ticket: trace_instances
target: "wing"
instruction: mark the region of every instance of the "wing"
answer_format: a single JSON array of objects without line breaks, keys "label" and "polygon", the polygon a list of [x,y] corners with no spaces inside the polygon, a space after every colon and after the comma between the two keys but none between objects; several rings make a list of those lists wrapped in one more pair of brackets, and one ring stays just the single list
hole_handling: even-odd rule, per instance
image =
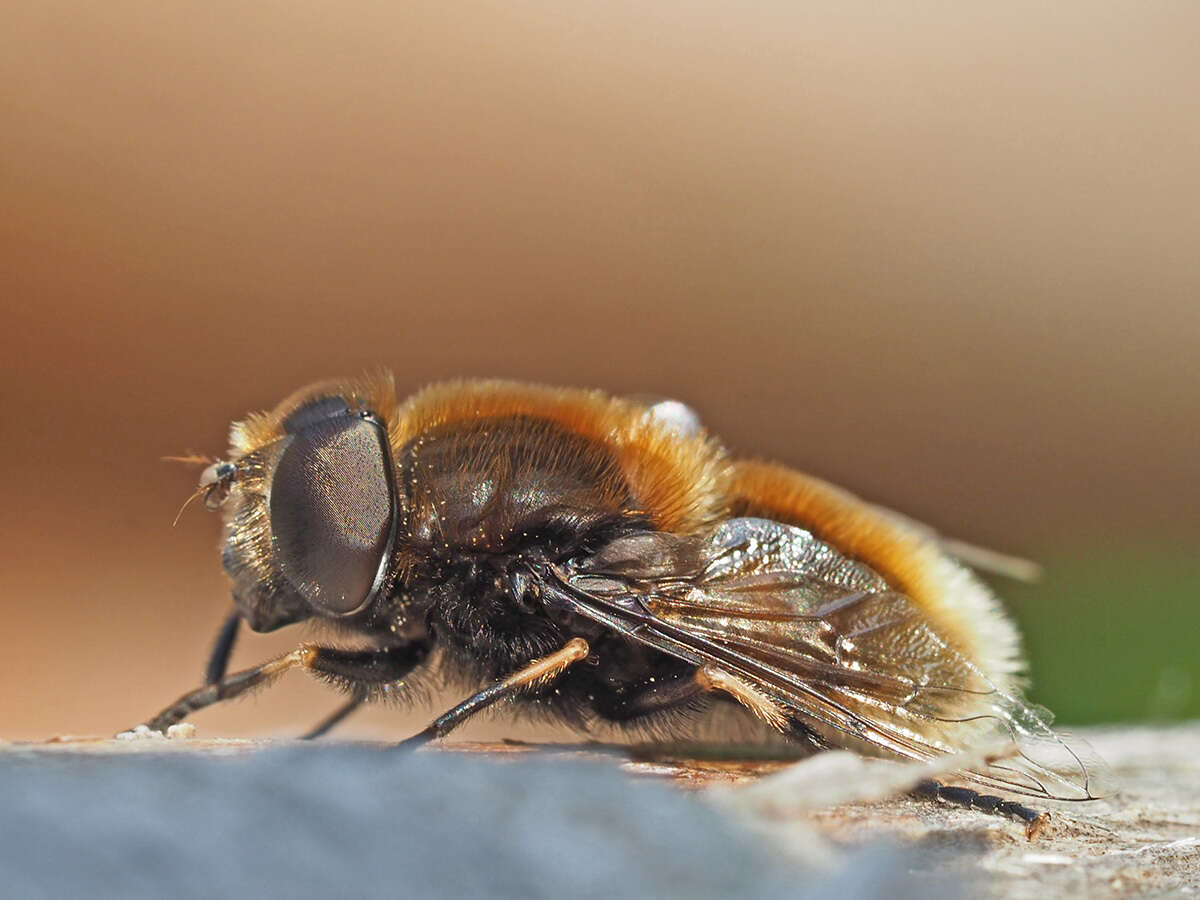
[{"label": "wing", "polygon": [[577,613],[690,663],[717,667],[745,679],[832,744],[922,761],[964,752],[989,752],[988,761],[963,774],[984,785],[1047,798],[1084,800],[1102,796],[1102,763],[1080,744],[1070,744],[1050,728],[1048,714],[1026,703],[1003,677],[990,677],[912,598],[894,590],[873,569],[843,556],[806,530],[765,519],[739,518],[723,522],[706,540],[694,541],[657,532],[620,539],[591,557],[551,571],[559,591]]}]

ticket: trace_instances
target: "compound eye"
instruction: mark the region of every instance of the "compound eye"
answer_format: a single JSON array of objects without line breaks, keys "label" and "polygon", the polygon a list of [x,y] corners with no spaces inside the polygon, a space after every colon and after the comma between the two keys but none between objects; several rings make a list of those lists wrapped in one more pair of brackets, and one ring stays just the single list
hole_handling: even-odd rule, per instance
[{"label": "compound eye", "polygon": [[332,411],[333,415],[303,421],[288,437],[272,478],[269,503],[273,547],[286,580],[316,609],[332,616],[347,616],[363,608],[384,579],[393,536],[396,511],[389,450],[384,429],[377,421],[345,411]]}]

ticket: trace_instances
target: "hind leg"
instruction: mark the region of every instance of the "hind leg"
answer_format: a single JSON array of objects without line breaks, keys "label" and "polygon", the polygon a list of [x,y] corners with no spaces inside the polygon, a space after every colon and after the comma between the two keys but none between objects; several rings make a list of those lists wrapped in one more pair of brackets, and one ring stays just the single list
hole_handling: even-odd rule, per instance
[{"label": "hind leg", "polygon": [[943,785],[935,780],[930,779],[920,782],[911,793],[916,796],[991,814],[1005,816],[1021,822],[1025,825],[1026,837],[1032,841],[1050,818],[1050,813],[1041,812],[1013,801],[1006,800],[998,796],[983,794],[970,788]]}]

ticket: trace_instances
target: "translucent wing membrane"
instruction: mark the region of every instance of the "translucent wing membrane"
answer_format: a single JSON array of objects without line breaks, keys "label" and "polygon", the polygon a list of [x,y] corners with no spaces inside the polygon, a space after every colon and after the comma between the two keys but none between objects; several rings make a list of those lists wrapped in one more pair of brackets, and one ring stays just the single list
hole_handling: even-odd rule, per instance
[{"label": "translucent wing membrane", "polygon": [[[1046,798],[1084,800],[1104,795],[1103,764],[1082,744],[1069,743],[1048,726],[1049,716],[985,673],[911,598],[894,590],[873,570],[844,556],[803,529],[763,519],[739,518],[722,523],[700,547],[669,549],[667,543],[685,540],[662,535],[638,535],[624,540],[628,545],[556,574],[577,612],[697,665],[712,664],[748,680],[831,743],[920,761],[963,752],[987,753],[989,762],[963,775],[988,786]],[[631,560],[654,560],[642,573]]]}]

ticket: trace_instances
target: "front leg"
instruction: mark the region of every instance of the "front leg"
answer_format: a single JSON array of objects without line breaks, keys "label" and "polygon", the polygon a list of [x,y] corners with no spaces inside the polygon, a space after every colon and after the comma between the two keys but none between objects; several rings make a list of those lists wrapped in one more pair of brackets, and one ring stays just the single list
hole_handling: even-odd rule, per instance
[{"label": "front leg", "polygon": [[432,645],[427,642],[420,642],[374,650],[350,651],[307,644],[268,662],[224,677],[215,683],[209,684],[185,694],[144,724],[152,730],[162,732],[197,711],[264,686],[291,669],[302,668],[354,691],[368,691],[372,686],[398,682],[427,658]]},{"label": "front leg", "polygon": [[205,684],[214,684],[222,680],[227,673],[228,664],[236,642],[241,620],[240,614],[235,611],[225,618],[212,647],[206,669]]}]

